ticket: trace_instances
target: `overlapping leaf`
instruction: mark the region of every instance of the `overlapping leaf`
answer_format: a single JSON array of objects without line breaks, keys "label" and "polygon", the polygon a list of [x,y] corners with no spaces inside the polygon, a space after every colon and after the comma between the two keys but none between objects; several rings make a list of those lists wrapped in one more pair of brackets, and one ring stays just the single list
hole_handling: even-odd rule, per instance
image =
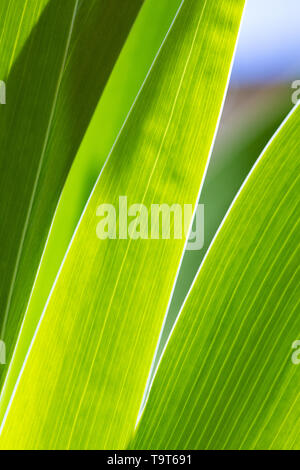
[{"label": "overlapping leaf", "polygon": [[300,368],[292,362],[293,346],[300,334],[299,297],[299,194],[300,146],[299,141],[300,107],[298,107],[284,124],[259,160],[230,211],[204,262],[193,287],[186,301],[161,362],[132,448],[173,449],[216,449],[263,448],[288,449],[299,448],[300,396]]},{"label": "overlapping leaf", "polygon": [[49,0],[18,0],[18,4],[16,7],[16,2],[13,0],[1,0],[0,19],[0,48],[1,52],[0,71],[0,76],[1,80],[7,80],[13,64],[36,23],[37,23],[45,7],[49,2]]},{"label": "overlapping leaf", "polygon": [[158,0],[148,0],[143,6],[133,27],[115,66],[86,133],[68,177],[55,212],[50,231],[27,307],[17,343],[8,369],[0,398],[0,422],[3,419],[9,400],[22,366],[48,296],[75,229],[93,186],[100,172],[102,166],[119,132],[131,106],[145,78],[147,73],[180,5],[181,0],[164,1]]},{"label": "overlapping leaf", "polygon": [[[216,142],[199,201],[204,207],[203,247],[199,250],[186,250],[184,255],[172,298],[153,367],[154,373],[167,340],[186,296],[190,288],[210,244],[229,207],[247,175],[262,151],[292,107],[290,96],[290,90],[281,85],[270,91],[264,90],[253,92],[246,99],[236,98],[227,94],[227,107],[232,107],[231,100],[241,102],[240,106],[234,112],[226,113],[226,103]],[[251,109],[249,109],[249,101],[251,101]],[[242,93],[238,90],[237,97]],[[236,93],[231,89],[231,95]],[[196,225],[192,229],[196,231]]]},{"label": "overlapping leaf", "polygon": [[[7,361],[9,361],[36,273],[55,208],[72,162],[93,112],[132,24],[142,4],[141,0],[127,0],[121,3],[116,0],[52,0],[42,9],[46,2],[23,1],[13,3],[16,11],[14,24],[11,3],[6,4],[7,10],[3,10],[3,23],[7,20],[0,46],[5,52],[5,70],[10,71],[7,80],[7,104],[1,107],[0,120],[0,193],[1,200],[0,215],[1,278],[0,297],[1,339],[5,341],[7,350]],[[42,11],[38,21],[25,42],[24,35],[41,9]],[[1,367],[1,383],[7,369]],[[15,26],[10,35],[7,29],[11,23]],[[10,67],[7,58],[16,59]],[[24,43],[20,51],[19,35]]]},{"label": "overlapping leaf", "polygon": [[[6,417],[1,438],[1,447],[42,448],[110,448],[124,447],[132,433],[163,318],[169,299],[185,240],[98,240],[96,236],[96,208],[101,203],[111,203],[117,207],[120,194],[128,196],[128,204],[143,203],[149,208],[152,202],[172,204],[195,203],[214,135],[226,84],[244,2],[226,0],[216,3],[198,0],[194,2],[184,1],[170,32],[94,190],[72,243],[44,313]],[[22,428],[14,425],[22,421]]]}]

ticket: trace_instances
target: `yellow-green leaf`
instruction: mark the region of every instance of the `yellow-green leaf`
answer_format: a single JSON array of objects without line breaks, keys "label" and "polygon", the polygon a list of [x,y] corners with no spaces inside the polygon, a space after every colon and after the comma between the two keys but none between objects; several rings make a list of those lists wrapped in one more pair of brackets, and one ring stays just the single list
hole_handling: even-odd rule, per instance
[{"label": "yellow-green leaf", "polygon": [[[53,0],[45,6],[36,24],[18,54],[12,52],[15,43],[19,44],[18,37],[24,36],[28,21],[32,23],[31,14],[37,10],[37,2],[12,2],[16,11],[14,34],[5,34],[1,41],[1,47],[8,50],[15,57],[6,81],[7,94],[6,103],[0,107],[0,197],[3,202],[0,207],[0,242],[1,258],[0,273],[2,281],[0,287],[0,339],[5,341],[8,363],[11,356],[39,264],[53,215],[69,170],[88,124],[131,26],[142,4],[142,0],[127,0],[120,2],[116,0]],[[0,386],[8,368],[3,366],[0,370]],[[5,2],[7,16],[11,19],[11,3]]]},{"label": "yellow-green leaf", "polygon": [[14,351],[7,370],[6,377],[0,396],[0,423],[3,418],[13,390],[44,307],[73,234],[89,195],[130,108],[179,7],[182,0],[148,0],[143,5],[139,14],[109,79],[70,171],[58,203],[34,283],[26,309]]},{"label": "yellow-green leaf", "polygon": [[49,2],[49,0],[19,0],[17,5],[15,0],[1,0],[0,19],[0,48],[1,52],[0,73],[0,79],[5,81],[8,77],[12,67],[22,48],[29,36],[33,28],[38,21],[45,7]]},{"label": "yellow-green leaf", "polygon": [[97,239],[96,228],[99,221],[96,216],[97,207],[103,203],[113,204],[117,208],[120,196],[127,196],[128,204],[143,203],[149,208],[152,203],[179,204],[189,203],[195,206],[201,182],[210,152],[223,99],[244,4],[242,0],[223,0],[216,3],[205,0],[183,1],[181,8],[102,172],[88,202],[44,311],[4,421],[1,437],[1,448],[118,448],[126,446],[133,432],[152,359],[185,242],[184,238],[165,240]]},{"label": "yellow-green leaf", "polygon": [[300,417],[300,366],[293,362],[294,346],[300,335],[299,294],[299,231],[300,109],[299,105],[282,126],[257,162],[228,214],[205,259],[180,315],[159,366],[132,448],[171,449],[300,449],[299,421]]}]

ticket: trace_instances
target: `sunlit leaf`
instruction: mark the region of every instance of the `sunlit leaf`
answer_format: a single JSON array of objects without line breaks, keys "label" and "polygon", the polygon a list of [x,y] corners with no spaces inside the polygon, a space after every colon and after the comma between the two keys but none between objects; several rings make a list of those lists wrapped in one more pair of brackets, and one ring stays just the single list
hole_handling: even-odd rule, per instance
[{"label": "sunlit leaf", "polygon": [[33,336],[54,281],[86,202],[106,158],[116,138],[162,42],[180,5],[181,0],[164,1],[158,0],[148,0],[143,6],[115,66],[86,133],[69,174],[58,204],[34,284],[26,310],[19,336],[7,373],[0,400],[0,422],[3,418],[12,392],[21,369]]},{"label": "sunlit leaf", "polygon": [[91,196],[48,302],[7,413],[1,437],[1,446],[15,448],[119,448],[125,446],[133,432],[148,373],[185,241],[181,239],[159,240],[97,239],[96,232],[97,223],[96,210],[100,203],[111,203],[117,208],[120,194],[128,197],[128,204],[142,203],[149,207],[152,203],[179,204],[189,203],[195,205],[215,132],[226,86],[244,2],[235,0],[213,2],[198,0],[193,2],[184,1],[154,65]]},{"label": "sunlit leaf", "polygon": [[[225,105],[218,134],[199,201],[204,206],[204,243],[200,250],[186,250],[182,262],[159,345],[152,370],[155,370],[162,352],[182,305],[195,277],[210,244],[229,207],[247,175],[262,151],[292,107],[289,88],[282,85],[270,90],[244,91],[245,96],[244,100],[240,95],[244,92],[233,90],[229,91],[226,100],[229,111]],[[231,109],[236,100],[235,111]],[[252,104],[249,110],[249,100]]]},{"label": "sunlit leaf", "polygon": [[130,446],[134,448],[171,449],[229,449],[276,448],[280,449],[299,448],[300,391],[300,368],[292,361],[295,343],[300,334],[299,297],[299,196],[300,145],[299,141],[300,107],[298,107],[280,129],[251,172],[210,249],[184,306],[159,366],[135,439]]},{"label": "sunlit leaf", "polygon": [[[126,0],[121,3],[117,0],[52,0],[46,6],[12,65],[6,81],[7,91],[6,104],[1,106],[0,121],[0,196],[1,200],[0,213],[1,280],[0,293],[0,337],[6,344],[8,363],[10,358],[26,307],[55,209],[66,177],[90,119],[131,26],[142,4],[142,0]],[[23,39],[23,23],[32,20],[25,5],[30,5],[34,12],[37,7],[37,2],[23,2],[14,3],[17,26]],[[11,52],[18,37],[18,32],[15,37],[6,33],[1,42],[2,48]],[[0,367],[1,385],[7,367]],[[10,18],[11,5],[7,13]],[[23,15],[23,21],[18,18]]]}]

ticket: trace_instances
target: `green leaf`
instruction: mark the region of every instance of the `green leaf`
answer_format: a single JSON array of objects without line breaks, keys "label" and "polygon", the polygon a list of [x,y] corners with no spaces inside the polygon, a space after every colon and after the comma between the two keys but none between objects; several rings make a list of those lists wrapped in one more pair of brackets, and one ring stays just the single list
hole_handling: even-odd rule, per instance
[{"label": "green leaf", "polygon": [[18,0],[18,4],[16,7],[16,2],[13,0],[1,0],[0,21],[0,48],[1,52],[0,73],[1,80],[7,80],[13,64],[22,49],[22,48],[33,28],[37,23],[44,8],[49,2],[49,0]]},{"label": "green leaf", "polygon": [[[205,255],[216,232],[233,200],[254,163],[278,128],[292,107],[289,87],[281,85],[277,87],[273,85],[271,90],[260,90],[252,92],[249,97],[249,91],[245,90],[246,96],[243,100],[241,90],[232,90],[228,93],[217,138],[201,193],[199,203],[204,206],[204,244],[200,250],[186,250],[183,257],[163,331],[153,367],[153,372],[156,368],[160,357],[179,312]],[[239,104],[232,113],[231,106],[237,99]],[[249,100],[251,100],[251,107],[249,110]],[[226,109],[226,102],[229,110]]]},{"label": "green leaf", "polygon": [[300,448],[299,431],[300,405],[299,396],[300,368],[292,363],[293,345],[300,335],[299,301],[297,289],[299,285],[299,207],[297,203],[299,191],[300,147],[299,138],[300,106],[284,123],[251,172],[223,224],[204,261],[191,291],[188,296],[160,363],[132,448],[179,449]]},{"label": "green leaf", "polygon": [[[182,6],[102,172],[89,200],[45,309],[5,419],[1,437],[1,447],[8,448],[118,448],[126,446],[134,428],[153,355],[176,274],[184,244],[184,239],[157,240],[97,239],[96,228],[99,221],[95,214],[100,203],[109,203],[117,207],[121,195],[127,195],[128,204],[142,203],[149,207],[152,203],[179,204],[190,203],[195,205],[214,135],[226,86],[244,2],[227,0],[216,3],[198,0],[193,2],[183,1]],[[14,424],[22,422],[22,429]]]},{"label": "green leaf", "polygon": [[[148,0],[143,6],[126,42],[102,95],[69,174],[59,201],[39,266],[14,352],[7,372],[0,399],[0,423],[3,418],[13,390],[44,307],[75,229],[93,186],[99,174],[105,159],[113,145],[131,106],[140,88],[160,46],[180,5],[181,0],[164,1],[158,0]],[[99,136],[99,129],[101,129],[101,140]]]},{"label": "green leaf", "polygon": [[[76,0],[53,0],[44,9],[39,20],[15,61],[7,79],[7,105],[1,106],[0,123],[1,132],[0,141],[0,198],[6,202],[0,208],[1,283],[0,292],[1,318],[0,325],[1,329],[0,338],[5,341],[7,350],[7,362],[10,359],[38,267],[52,219],[58,200],[72,162],[94,110],[127,35],[141,5],[141,0],[127,0],[123,2],[107,0],[80,1]],[[5,35],[9,44],[3,44],[4,49],[11,50],[12,35]],[[7,368],[1,367],[1,383]],[[21,2],[16,10],[24,8]],[[36,7],[36,2],[32,2],[32,7]]]}]

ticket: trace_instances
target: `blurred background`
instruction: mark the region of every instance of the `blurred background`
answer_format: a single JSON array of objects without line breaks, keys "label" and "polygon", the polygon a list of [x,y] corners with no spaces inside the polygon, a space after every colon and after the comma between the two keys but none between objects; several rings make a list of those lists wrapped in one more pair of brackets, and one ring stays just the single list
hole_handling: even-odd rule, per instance
[{"label": "blurred background", "polygon": [[214,148],[199,203],[204,204],[205,216],[205,243],[202,251],[187,251],[184,256],[171,303],[157,356],[159,356],[193,280],[209,246],[230,205],[250,170],[268,142],[293,106],[292,97],[292,82],[300,79],[300,0],[248,0],[241,28],[227,96]]},{"label": "blurred background", "polygon": [[300,0],[248,0],[241,30],[231,81],[232,86],[258,85],[290,81],[299,78],[300,64],[300,29],[299,25],[300,13]]}]

